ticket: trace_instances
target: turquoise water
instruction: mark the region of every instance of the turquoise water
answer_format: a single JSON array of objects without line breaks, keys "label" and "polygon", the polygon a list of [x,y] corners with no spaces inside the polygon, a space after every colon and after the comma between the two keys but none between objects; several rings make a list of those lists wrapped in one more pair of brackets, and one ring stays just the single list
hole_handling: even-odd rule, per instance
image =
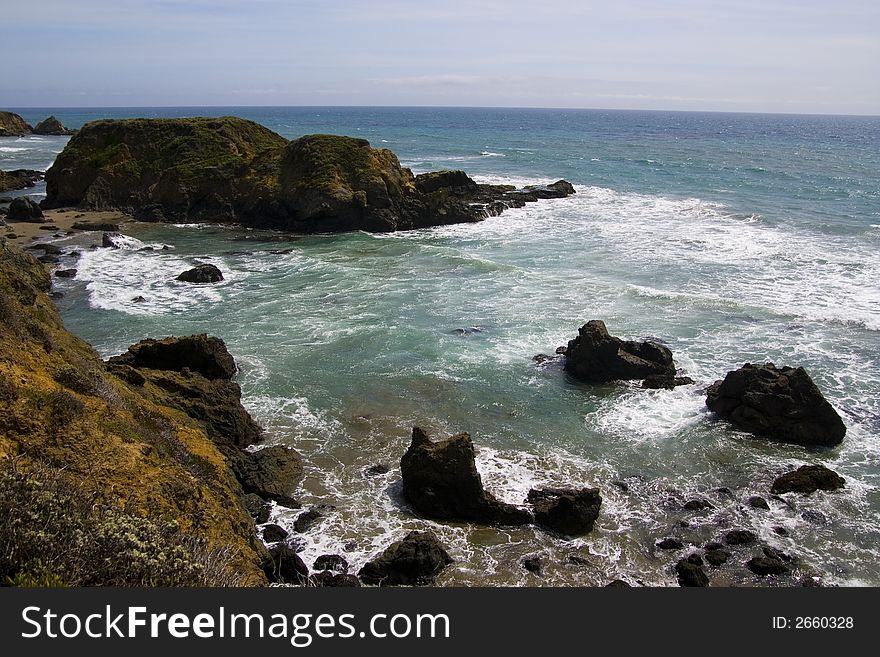
[{"label": "turquoise water", "polygon": [[[355,567],[409,528],[432,526],[457,560],[442,576],[442,584],[601,584],[613,578],[672,585],[674,553],[654,553],[653,540],[673,534],[698,543],[718,536],[727,528],[750,527],[767,543],[800,556],[806,572],[816,572],[828,583],[880,585],[880,457],[880,258],[880,118],[546,110],[305,108],[184,108],[171,110],[22,110],[31,123],[53,112],[71,128],[98,116],[234,114],[254,119],[288,137],[314,132],[354,134],[391,149],[412,169],[463,168],[481,181],[525,183],[566,178],[578,188],[575,197],[532,204],[478,224],[387,235],[310,236],[282,242],[241,241],[245,231],[219,226],[133,226],[131,249],[85,251],[75,280],[58,283],[59,307],[69,327],[109,356],[142,337],[207,331],[224,338],[240,365],[245,404],[267,429],[267,440],[294,445],[309,462],[302,500],[336,506],[306,536],[305,561],[325,552],[343,552]],[[598,485],[606,498],[596,532],[569,542],[532,530],[437,524],[413,518],[400,498],[398,464],[415,423],[441,434],[470,431],[478,447],[478,464],[488,488],[507,501],[519,502],[534,483]],[[849,431],[842,446],[826,453],[766,444],[714,421],[704,407],[703,388],[747,360],[804,366],[843,417]],[[630,338],[653,336],[666,342],[696,386],[650,392],[627,384],[588,387],[567,379],[559,362],[536,366],[531,357],[565,343],[591,318],[603,318],[613,333]],[[749,508],[746,498],[766,493],[775,474],[805,462],[824,462],[847,478],[846,492],[771,502],[770,512]],[[0,166],[46,168],[66,138],[33,138],[0,141]],[[195,288],[172,280],[195,260],[215,262],[227,277],[221,285]],[[753,551],[744,549],[711,578],[719,583],[759,584],[742,566]],[[542,578],[524,572],[518,560],[537,552],[549,563]],[[696,496],[707,497],[716,508],[702,512],[683,511],[681,503]],[[362,471],[376,462],[392,466],[389,475],[369,478]],[[171,251],[139,251],[142,244],[170,244]],[[588,558],[587,566],[565,563],[573,552]],[[278,512],[282,524],[296,516]]]}]

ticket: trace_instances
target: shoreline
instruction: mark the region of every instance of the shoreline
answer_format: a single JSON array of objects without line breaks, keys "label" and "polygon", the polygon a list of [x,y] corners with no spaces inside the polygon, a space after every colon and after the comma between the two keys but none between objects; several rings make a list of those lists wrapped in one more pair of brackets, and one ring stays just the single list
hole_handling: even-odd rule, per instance
[{"label": "shoreline", "polygon": [[[47,240],[54,237],[66,236],[72,233],[99,232],[102,231],[86,231],[72,228],[75,223],[82,222],[114,223],[121,225],[130,223],[135,220],[126,213],[114,211],[89,211],[63,208],[54,210],[45,210],[43,213],[47,221],[43,223],[17,222],[7,222],[2,235],[12,244],[25,248],[33,243]],[[8,237],[11,232],[16,237]]]}]

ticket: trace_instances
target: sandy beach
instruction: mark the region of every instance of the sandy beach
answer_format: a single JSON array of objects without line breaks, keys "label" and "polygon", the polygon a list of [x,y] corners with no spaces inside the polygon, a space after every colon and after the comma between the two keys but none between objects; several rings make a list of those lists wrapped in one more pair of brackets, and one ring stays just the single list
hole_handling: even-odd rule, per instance
[{"label": "sandy beach", "polygon": [[2,229],[2,235],[11,242],[20,246],[25,246],[37,241],[65,235],[77,231],[72,227],[76,222],[107,223],[120,225],[133,220],[131,216],[120,212],[110,211],[84,211],[73,209],[59,209],[43,211],[48,223],[8,222]]}]

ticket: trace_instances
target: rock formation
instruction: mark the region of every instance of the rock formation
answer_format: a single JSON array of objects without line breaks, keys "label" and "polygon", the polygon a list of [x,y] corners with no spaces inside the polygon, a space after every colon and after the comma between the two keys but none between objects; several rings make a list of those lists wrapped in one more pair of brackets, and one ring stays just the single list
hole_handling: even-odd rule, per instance
[{"label": "rock formation", "polygon": [[149,221],[228,221],[258,227],[307,233],[361,230],[380,232],[476,221],[534,200],[565,197],[575,191],[567,181],[516,190],[510,186],[478,185],[461,171],[448,171],[414,176],[390,150],[372,148],[367,140],[331,135],[309,135],[290,142],[257,124],[233,117],[211,118],[106,120],[88,123],[72,138],[46,175],[47,189],[46,208],[76,206],[88,209],[118,209]]},{"label": "rock formation", "polygon": [[43,178],[43,172],[33,170],[21,169],[7,171],[0,171],[0,192],[4,192],[34,187],[37,182]]},{"label": "rock formation", "polygon": [[8,111],[0,111],[0,137],[22,136],[32,132],[31,126],[19,115]]},{"label": "rock formation", "polygon": [[209,264],[200,264],[195,267],[183,272],[177,276],[176,280],[183,282],[193,283],[197,284],[212,283],[218,282],[224,280],[222,273],[215,265]]},{"label": "rock formation", "polygon": [[588,533],[592,530],[595,522],[598,517],[602,499],[598,488],[569,489],[549,488],[530,489],[526,500],[533,505],[536,524],[565,535],[576,536]]},{"label": "rock formation", "polygon": [[422,532],[412,531],[402,540],[394,543],[374,559],[363,566],[358,575],[363,583],[382,586],[405,585],[421,585],[428,584],[449,564],[453,561],[434,534],[429,531]]},{"label": "rock formation", "polygon": [[795,470],[784,474],[774,480],[771,490],[773,494],[780,494],[792,492],[808,495],[818,490],[829,491],[835,491],[845,487],[845,480],[835,472],[822,465],[803,465]]},{"label": "rock formation", "polygon": [[13,199],[9,206],[7,216],[7,220],[11,222],[46,223],[46,220],[39,205],[29,197],[18,197]]},{"label": "rock formation", "polygon": [[68,129],[53,115],[45,119],[34,126],[32,132],[38,135],[63,136],[75,135],[75,131]]},{"label": "rock formation", "polygon": [[447,439],[434,442],[418,427],[413,427],[411,444],[401,460],[401,468],[404,495],[417,511],[426,517],[442,520],[461,520],[503,525],[517,525],[532,522],[531,514],[520,508],[500,502],[483,488],[481,478],[476,468],[474,446],[468,433],[462,433]]},{"label": "rock formation", "polygon": [[604,323],[599,320],[591,320],[579,329],[579,335],[568,343],[565,353],[566,359],[564,369],[578,379],[592,383],[598,383],[619,380],[648,379],[659,376],[672,378],[674,386],[674,376],[676,372],[671,351],[666,347],[654,341],[625,341],[610,335]]},{"label": "rock formation", "polygon": [[815,447],[828,447],[841,444],[847,430],[838,414],[821,393],[804,369],[788,367],[777,368],[773,363],[758,365],[747,363],[739,369],[728,373],[723,381],[716,381],[707,391],[707,407],[721,418],[729,421],[740,429],[771,440]]}]

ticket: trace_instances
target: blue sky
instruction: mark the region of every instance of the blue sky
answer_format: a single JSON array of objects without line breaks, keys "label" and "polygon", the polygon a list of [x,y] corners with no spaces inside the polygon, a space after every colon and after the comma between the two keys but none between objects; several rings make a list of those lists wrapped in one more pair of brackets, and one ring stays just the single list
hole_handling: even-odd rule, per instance
[{"label": "blue sky", "polygon": [[31,0],[4,3],[0,11],[0,56],[5,64],[0,90],[0,107],[50,106],[237,105],[442,105],[610,108],[880,114],[880,2],[856,0],[736,0],[619,0],[611,1],[433,0],[429,2],[390,0]]}]

